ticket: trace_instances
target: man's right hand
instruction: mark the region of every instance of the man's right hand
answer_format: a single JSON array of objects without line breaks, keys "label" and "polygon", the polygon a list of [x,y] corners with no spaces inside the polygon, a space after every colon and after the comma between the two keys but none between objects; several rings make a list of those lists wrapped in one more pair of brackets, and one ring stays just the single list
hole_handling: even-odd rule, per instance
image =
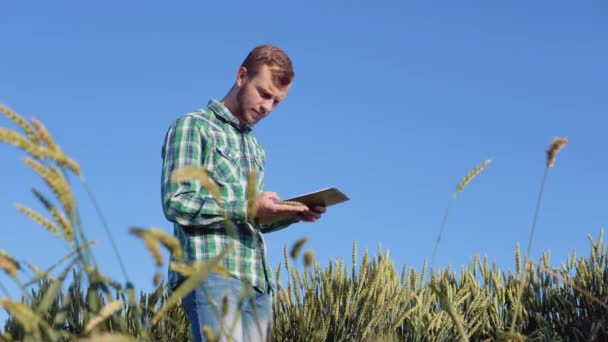
[{"label": "man's right hand", "polygon": [[289,205],[279,204],[275,203],[281,201],[277,193],[273,192],[263,192],[255,198],[256,218],[266,218],[275,216],[286,213],[303,213],[309,211],[308,207],[304,205],[295,206]]}]

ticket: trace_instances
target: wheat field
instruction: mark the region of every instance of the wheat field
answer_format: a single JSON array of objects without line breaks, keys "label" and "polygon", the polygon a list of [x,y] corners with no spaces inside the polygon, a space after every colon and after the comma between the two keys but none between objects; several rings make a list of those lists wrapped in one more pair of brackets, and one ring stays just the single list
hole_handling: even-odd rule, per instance
[{"label": "wheat field", "polygon": [[[434,269],[434,260],[454,202],[471,181],[491,163],[488,159],[478,165],[459,182],[447,207],[429,263],[420,270],[404,267],[398,271],[388,251],[379,247],[375,256],[366,251],[359,257],[355,241],[350,266],[343,260],[330,260],[328,267],[321,267],[312,250],[304,251],[307,238],[295,242],[289,251],[286,246],[284,260],[276,269],[277,290],[274,296],[274,328],[271,340],[282,341],[559,341],[607,341],[608,337],[608,257],[603,229],[597,238],[589,237],[589,256],[569,255],[567,259],[553,264],[549,254],[543,254],[537,261],[528,258],[547,175],[555,165],[557,153],[569,142],[566,138],[556,138],[548,148],[545,172],[527,246],[523,252],[518,245],[514,251],[515,272],[502,271],[485,257],[473,256],[469,264],[458,269]],[[44,267],[19,263],[17,258],[0,249],[0,270],[22,290],[19,298],[10,297],[4,284],[0,283],[0,306],[10,314],[0,331],[0,341],[186,341],[190,339],[188,321],[179,303],[182,296],[187,293],[210,272],[227,273],[219,264],[230,246],[214,259],[206,263],[191,264],[172,262],[168,266],[189,277],[176,291],[169,291],[159,273],[152,276],[156,287],[152,293],[138,292],[121,264],[126,283],[111,279],[98,267],[90,247],[97,242],[88,240],[79,216],[78,200],[74,196],[69,180],[77,179],[88,189],[79,164],[65,153],[42,123],[35,119],[28,121],[7,106],[0,104],[0,112],[20,129],[0,127],[0,141],[18,148],[25,154],[24,163],[44,181],[48,189],[33,189],[33,198],[47,211],[38,213],[29,204],[16,204],[16,209],[64,242],[70,251],[64,258]],[[178,241],[160,229],[132,227],[130,233],[147,247],[151,263],[165,267],[161,249],[169,251],[179,259],[181,251]],[[175,179],[189,179],[199,182],[220,200],[213,182],[204,170],[182,170],[174,175]],[[232,336],[221,336],[207,327],[201,327],[208,340],[231,340]],[[108,237],[119,259],[111,234],[107,229]],[[89,190],[90,199],[94,202],[94,194]]]}]

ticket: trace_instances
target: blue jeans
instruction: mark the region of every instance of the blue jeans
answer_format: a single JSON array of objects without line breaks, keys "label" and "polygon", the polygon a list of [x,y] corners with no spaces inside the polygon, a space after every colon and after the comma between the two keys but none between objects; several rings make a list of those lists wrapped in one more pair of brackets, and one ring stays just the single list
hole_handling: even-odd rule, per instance
[{"label": "blue jeans", "polygon": [[[210,273],[195,289],[182,299],[182,304],[187,314],[192,330],[193,342],[203,342],[202,330],[205,325],[211,328],[216,336],[221,333],[222,341],[227,340],[227,336],[232,336],[232,341],[266,341],[271,330],[273,317],[272,294],[268,293],[264,294],[257,291],[251,286],[234,277],[226,278],[216,273]],[[224,298],[227,298],[227,312],[222,313]]]}]

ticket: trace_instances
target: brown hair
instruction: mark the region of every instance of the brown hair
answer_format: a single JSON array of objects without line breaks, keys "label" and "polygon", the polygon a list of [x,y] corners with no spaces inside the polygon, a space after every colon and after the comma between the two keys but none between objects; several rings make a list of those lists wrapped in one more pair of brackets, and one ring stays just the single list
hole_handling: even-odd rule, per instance
[{"label": "brown hair", "polygon": [[271,45],[259,45],[251,51],[243,62],[241,66],[246,68],[250,74],[250,76],[254,76],[258,73],[261,66],[264,65],[271,67],[272,80],[275,85],[285,87],[291,83],[295,75],[292,63],[286,53],[279,48]]}]

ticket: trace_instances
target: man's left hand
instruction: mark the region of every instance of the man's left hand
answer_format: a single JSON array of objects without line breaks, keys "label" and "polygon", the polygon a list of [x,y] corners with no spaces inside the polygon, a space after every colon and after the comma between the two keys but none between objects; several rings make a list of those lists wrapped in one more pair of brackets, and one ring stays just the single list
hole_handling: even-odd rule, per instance
[{"label": "man's left hand", "polygon": [[310,222],[314,222],[318,220],[326,211],[326,207],[321,205],[316,205],[316,206],[309,208],[309,210],[302,212],[297,214],[297,216],[301,221]]}]

